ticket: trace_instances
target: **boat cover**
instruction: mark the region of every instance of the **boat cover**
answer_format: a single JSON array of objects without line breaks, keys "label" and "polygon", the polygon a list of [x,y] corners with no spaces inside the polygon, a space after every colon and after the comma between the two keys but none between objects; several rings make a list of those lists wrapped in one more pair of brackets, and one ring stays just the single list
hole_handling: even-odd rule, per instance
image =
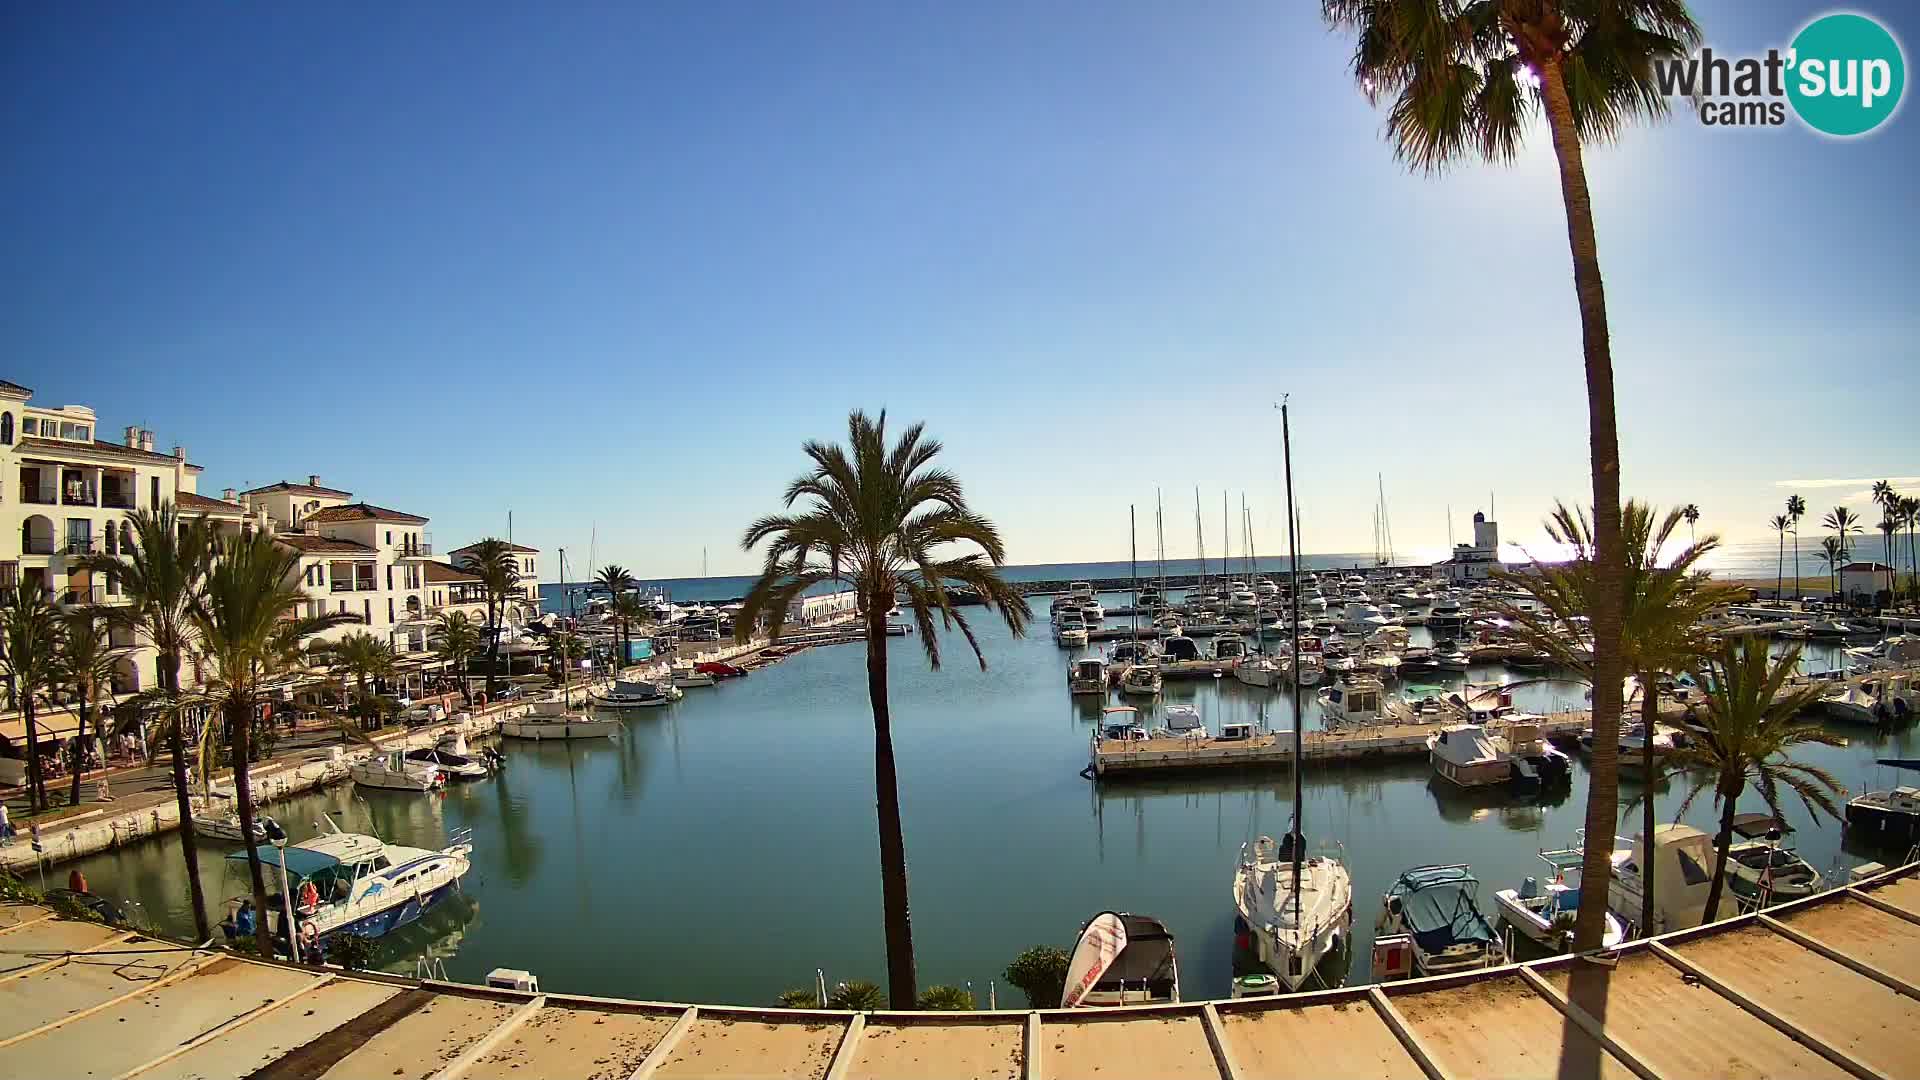
[{"label": "boat cover", "polygon": [[1492,929],[1474,901],[1477,881],[1463,867],[1425,867],[1406,871],[1390,892],[1400,900],[1403,919],[1423,951],[1434,953],[1460,943],[1493,941]]},{"label": "boat cover", "polygon": [[1183,732],[1201,729],[1204,724],[1197,709],[1190,705],[1169,705],[1164,709],[1167,728],[1175,732]]}]

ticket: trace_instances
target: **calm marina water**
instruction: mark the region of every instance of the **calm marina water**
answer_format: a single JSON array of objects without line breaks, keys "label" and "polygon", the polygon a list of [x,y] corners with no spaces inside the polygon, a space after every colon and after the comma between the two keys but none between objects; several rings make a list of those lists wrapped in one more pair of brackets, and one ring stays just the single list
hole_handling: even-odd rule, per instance
[{"label": "calm marina water", "polygon": [[[342,810],[348,829],[372,829],[393,841],[435,847],[454,829],[472,828],[476,849],[464,899],[387,942],[386,966],[407,973],[431,949],[457,980],[479,981],[494,966],[529,968],[549,991],[702,1002],[770,1003],[783,988],[810,984],[817,966],[832,980],[884,977],[872,782],[872,732],[859,645],[810,650],[747,678],[691,691],[680,704],[631,717],[619,741],[508,746],[505,774],[431,797],[339,788],[277,805],[272,811],[297,839],[312,835],[322,810]],[[1225,996],[1231,972],[1233,868],[1244,840],[1285,830],[1292,799],[1286,772],[1095,786],[1080,776],[1099,706],[1070,700],[1063,682],[1068,653],[1040,634],[1018,642],[984,617],[978,623],[991,667],[979,671],[956,635],[943,642],[946,669],[928,672],[917,638],[890,638],[893,701],[920,983],[972,983],[980,995],[1019,951],[1038,942],[1068,947],[1083,920],[1105,908],[1154,913],[1176,933],[1188,998]],[[1584,813],[1585,773],[1577,766],[1573,790],[1544,805],[1495,794],[1461,795],[1432,777],[1424,761],[1317,769],[1306,778],[1307,835],[1313,844],[1339,843],[1353,872],[1356,901],[1352,973],[1362,979],[1380,895],[1402,868],[1435,861],[1472,863],[1491,913],[1491,893],[1539,870],[1535,850],[1571,843]],[[95,891],[137,900],[156,923],[180,935],[191,931],[176,841],[169,837],[80,862]],[[1237,718],[1290,727],[1289,698],[1227,680],[1171,683],[1163,702],[1195,701],[1210,725]],[[1806,752],[1855,791],[1902,781],[1875,756],[1915,756],[1915,737],[1843,729],[1851,744]],[[1813,825],[1797,803],[1785,808],[1800,850],[1823,872],[1878,854],[1844,855],[1837,824]],[[1529,687],[1521,698],[1534,709],[1580,703],[1578,686]],[[241,891],[210,845],[204,858],[209,895],[223,898]],[[1656,795],[1662,820],[1670,820],[1684,789],[1675,784]],[[1711,829],[1712,811],[1703,797],[1685,819]]]}]

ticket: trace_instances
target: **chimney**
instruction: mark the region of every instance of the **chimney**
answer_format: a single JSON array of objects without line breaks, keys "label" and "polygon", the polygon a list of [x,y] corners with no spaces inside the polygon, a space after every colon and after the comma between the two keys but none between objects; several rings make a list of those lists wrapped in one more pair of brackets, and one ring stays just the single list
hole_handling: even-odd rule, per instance
[{"label": "chimney", "polygon": [[138,449],[139,445],[139,441],[140,429],[136,426],[129,426],[125,428],[124,439],[125,447]]},{"label": "chimney", "polygon": [[320,482],[321,478],[318,474],[309,474],[309,486],[316,487],[322,486]]},{"label": "chimney", "polygon": [[139,448],[144,451],[150,453],[154,452],[154,443],[153,434],[150,429],[140,429],[139,434],[140,444]]},{"label": "chimney", "polygon": [[223,501],[237,504],[239,500],[236,489],[231,488],[223,489],[222,496]]},{"label": "chimney", "polygon": [[186,461],[186,452],[184,446],[175,445],[172,450],[172,456],[179,461]]}]

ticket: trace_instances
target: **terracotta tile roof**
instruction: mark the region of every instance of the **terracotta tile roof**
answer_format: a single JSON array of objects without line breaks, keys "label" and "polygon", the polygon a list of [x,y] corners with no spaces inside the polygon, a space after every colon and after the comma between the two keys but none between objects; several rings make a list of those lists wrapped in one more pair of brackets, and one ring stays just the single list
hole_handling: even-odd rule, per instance
[{"label": "terracotta tile roof", "polygon": [[478,583],[480,578],[447,564],[438,562],[426,562],[425,567],[425,580],[430,583]]},{"label": "terracotta tile roof", "polygon": [[[49,439],[37,436],[23,436],[17,441],[20,447],[52,451],[81,452],[92,452],[156,463],[174,464],[180,461],[171,455],[147,451],[107,441],[94,440],[91,444],[59,439]],[[201,467],[189,464],[189,468],[199,471]]]},{"label": "terracotta tile roof", "polygon": [[[540,549],[516,544],[509,542],[504,542],[505,548],[510,551],[517,552],[535,554],[539,553]],[[474,551],[478,546],[478,542],[454,550],[449,554],[457,555]]]},{"label": "terracotta tile roof", "polygon": [[283,533],[274,537],[278,542],[306,553],[339,553],[365,555],[371,555],[376,553],[374,548],[354,541],[336,539],[300,533]]},{"label": "terracotta tile roof", "polygon": [[279,482],[241,492],[245,495],[249,495],[273,492],[281,492],[347,498],[351,497],[351,492],[313,485]]},{"label": "terracotta tile roof", "polygon": [[176,505],[178,510],[198,513],[217,514],[236,517],[245,517],[247,512],[244,508],[224,501],[189,492],[179,492],[176,496]]},{"label": "terracotta tile roof", "polygon": [[0,380],[0,391],[15,393],[30,396],[32,392],[31,390],[18,384],[5,380]]},{"label": "terracotta tile roof", "polygon": [[372,520],[380,520],[427,524],[427,518],[361,502],[341,506],[322,508],[305,516],[304,521],[312,523],[339,523]]}]

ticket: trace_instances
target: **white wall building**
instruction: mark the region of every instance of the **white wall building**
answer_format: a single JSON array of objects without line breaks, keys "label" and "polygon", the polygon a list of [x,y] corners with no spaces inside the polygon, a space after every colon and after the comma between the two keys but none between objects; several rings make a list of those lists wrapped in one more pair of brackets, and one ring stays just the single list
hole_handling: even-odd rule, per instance
[{"label": "white wall building", "polygon": [[1880,592],[1893,590],[1896,575],[1893,567],[1877,562],[1851,562],[1841,566],[1837,573],[1840,593],[1844,598],[1870,604]]},{"label": "white wall building", "polygon": [[1473,519],[1474,539],[1471,544],[1464,543],[1456,544],[1451,558],[1443,566],[1449,581],[1457,584],[1487,580],[1493,571],[1502,568],[1498,556],[1499,539],[1497,523],[1487,519],[1484,513],[1476,512]]},{"label": "white wall building", "polygon": [[[515,555],[521,598],[526,610],[522,613],[528,617],[539,616],[541,609],[541,601],[538,565],[539,549],[505,541],[507,549]],[[468,556],[472,555],[478,546],[477,542],[447,553],[449,562],[454,568],[463,566]]]},{"label": "white wall building", "polygon": [[428,518],[367,503],[346,501],[352,493],[320,486],[317,474],[304,483],[283,482],[241,493],[243,507],[266,522],[278,542],[301,553],[298,572],[309,614],[342,613],[358,617],[360,625],[344,625],[319,635],[318,640],[333,640],[361,630],[389,640],[399,653],[426,651],[430,622],[425,593],[425,565],[432,560],[431,535],[425,531]]}]

